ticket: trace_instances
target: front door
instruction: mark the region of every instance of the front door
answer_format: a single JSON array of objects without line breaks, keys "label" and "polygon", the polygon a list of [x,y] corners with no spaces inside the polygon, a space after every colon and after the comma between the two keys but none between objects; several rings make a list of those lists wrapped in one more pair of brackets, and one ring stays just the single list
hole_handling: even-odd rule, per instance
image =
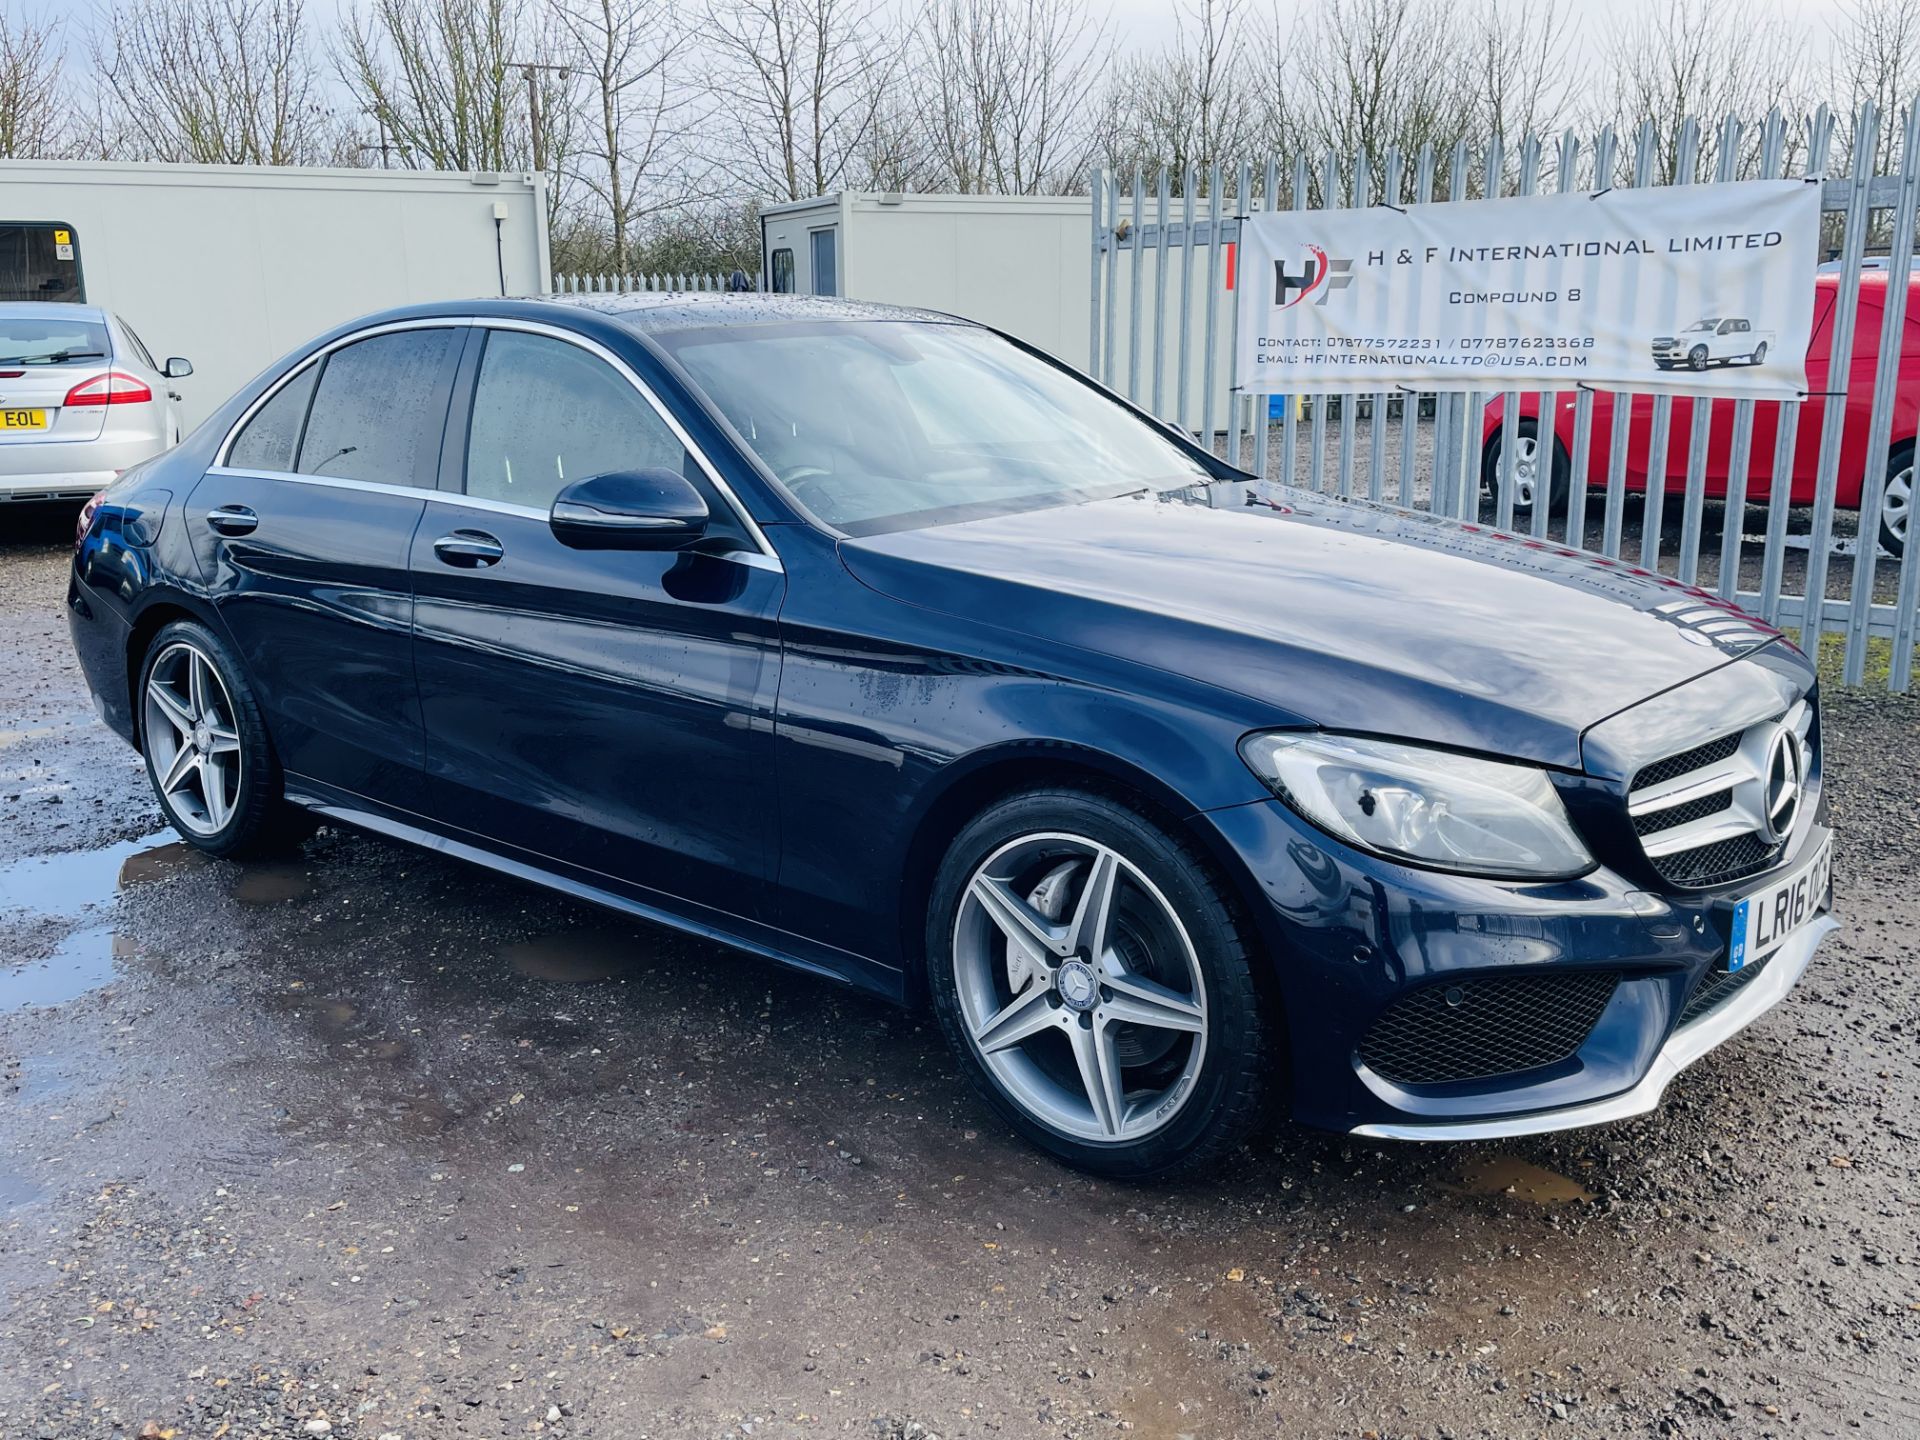
[{"label": "front door", "polygon": [[[779,663],[776,622],[785,576],[710,480],[635,377],[604,353],[549,334],[495,327],[474,332],[481,351],[468,398],[455,398],[455,425],[466,424],[465,446],[448,445],[459,492],[430,500],[412,548],[417,663],[433,814],[463,829],[633,887],[755,919],[763,908],[772,839],[771,726]],[[565,485],[594,475],[656,466],[678,468],[703,492],[714,519],[702,553],[573,550],[559,543],[547,523],[551,502]]]},{"label": "front door", "polygon": [[290,776],[408,807],[417,800],[422,744],[411,648],[408,550],[436,470],[463,327],[396,328],[338,346],[285,382],[247,421],[223,457],[196,485],[183,509],[191,541],[218,612],[263,707],[280,761]]}]

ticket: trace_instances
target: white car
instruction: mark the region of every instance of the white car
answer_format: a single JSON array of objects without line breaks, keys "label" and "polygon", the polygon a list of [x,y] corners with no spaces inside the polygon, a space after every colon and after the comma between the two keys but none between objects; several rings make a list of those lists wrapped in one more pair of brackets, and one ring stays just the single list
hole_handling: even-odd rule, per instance
[{"label": "white car", "polygon": [[1704,317],[1690,325],[1676,336],[1657,336],[1651,346],[1656,365],[1664,371],[1683,366],[1697,371],[1706,369],[1710,363],[1730,364],[1739,362],[1757,365],[1762,363],[1775,336],[1772,330],[1755,329],[1748,319],[1739,317]]},{"label": "white car", "polygon": [[175,356],[158,365],[136,334],[118,317],[99,307],[57,302],[0,303],[0,501],[86,500],[126,470],[172,447],[180,439],[181,425],[171,381],[192,374],[190,362]]}]

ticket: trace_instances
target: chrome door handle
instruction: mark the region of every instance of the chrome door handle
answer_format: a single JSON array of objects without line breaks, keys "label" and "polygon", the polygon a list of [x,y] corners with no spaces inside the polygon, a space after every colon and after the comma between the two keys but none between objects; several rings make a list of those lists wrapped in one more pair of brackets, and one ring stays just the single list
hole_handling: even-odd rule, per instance
[{"label": "chrome door handle", "polygon": [[206,523],[219,534],[230,536],[239,536],[249,534],[257,528],[259,521],[257,514],[248,507],[236,505],[215,507],[206,514]]},{"label": "chrome door handle", "polygon": [[444,564],[464,568],[478,568],[494,564],[503,558],[504,548],[498,539],[487,533],[475,530],[462,529],[437,539],[432,546],[436,555]]}]

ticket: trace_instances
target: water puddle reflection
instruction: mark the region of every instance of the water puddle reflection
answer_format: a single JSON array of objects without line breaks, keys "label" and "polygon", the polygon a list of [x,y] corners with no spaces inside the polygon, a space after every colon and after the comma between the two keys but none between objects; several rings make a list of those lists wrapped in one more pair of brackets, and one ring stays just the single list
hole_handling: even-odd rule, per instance
[{"label": "water puddle reflection", "polygon": [[203,861],[201,857],[169,830],[89,851],[25,857],[0,868],[0,912],[13,910],[48,916],[74,915],[93,905],[110,902],[117,889],[164,876]]},{"label": "water puddle reflection", "polygon": [[110,983],[114,977],[116,960],[129,958],[135,953],[131,939],[117,935],[110,926],[81,930],[67,937],[52,956],[0,973],[0,1015],[28,1007],[45,1008],[57,1006]]}]

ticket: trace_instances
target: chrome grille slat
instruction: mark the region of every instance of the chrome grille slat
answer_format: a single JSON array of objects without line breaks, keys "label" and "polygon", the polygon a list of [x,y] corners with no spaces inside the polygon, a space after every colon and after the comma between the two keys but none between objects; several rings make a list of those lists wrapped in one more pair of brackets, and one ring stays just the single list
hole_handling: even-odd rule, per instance
[{"label": "chrome grille slat", "polygon": [[1645,856],[1669,883],[1690,889],[1725,883],[1764,870],[1776,862],[1785,847],[1772,837],[1766,813],[1769,764],[1778,730],[1784,723],[1803,741],[1802,780],[1814,771],[1811,743],[1816,717],[1811,703],[1803,698],[1784,712],[1641,767],[1630,786],[1626,806]]}]

